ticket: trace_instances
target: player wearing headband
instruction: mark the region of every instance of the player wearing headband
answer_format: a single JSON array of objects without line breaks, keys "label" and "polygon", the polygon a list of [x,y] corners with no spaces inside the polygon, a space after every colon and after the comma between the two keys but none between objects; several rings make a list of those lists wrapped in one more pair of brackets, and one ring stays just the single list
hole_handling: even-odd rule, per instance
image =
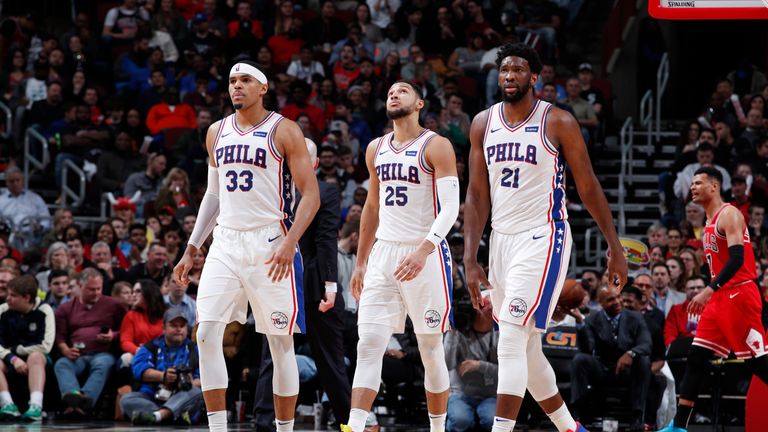
[{"label": "player wearing headband", "polygon": [[[176,283],[187,284],[193,256],[213,231],[213,241],[201,278],[197,300],[199,325],[197,336],[200,354],[201,381],[211,431],[226,431],[226,395],[228,379],[222,348],[224,328],[231,321],[245,322],[248,303],[252,306],[257,331],[266,334],[274,364],[273,387],[277,432],[292,431],[299,380],[292,335],[296,331],[304,331],[302,280],[302,262],[297,242],[311,222],[319,206],[319,191],[302,132],[296,123],[264,108],[262,99],[268,88],[266,76],[251,61],[240,61],[230,69],[228,91],[236,112],[212,125],[207,132],[206,147],[209,155],[208,184],[185,254],[173,271]],[[303,197],[296,208],[294,182]]]}]

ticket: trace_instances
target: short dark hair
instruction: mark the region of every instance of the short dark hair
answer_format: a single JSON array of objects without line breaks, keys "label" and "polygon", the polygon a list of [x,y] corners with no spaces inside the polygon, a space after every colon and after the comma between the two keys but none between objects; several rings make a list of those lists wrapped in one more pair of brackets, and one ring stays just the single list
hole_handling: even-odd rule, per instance
[{"label": "short dark hair", "polygon": [[642,301],[643,297],[643,292],[638,288],[634,286],[627,286],[622,290],[621,294],[629,294],[635,297],[638,301]]},{"label": "short dark hair", "polygon": [[65,277],[63,276],[69,277],[69,273],[65,270],[61,269],[52,269],[49,273],[47,279],[48,283],[51,284],[53,280],[54,279],[60,277]]},{"label": "short dark hair", "polygon": [[552,82],[549,82],[542,84],[542,90],[545,87],[551,87],[556,89],[556,85]]},{"label": "short dark hair", "polygon": [[37,281],[35,277],[31,275],[23,275],[13,279],[8,282],[8,289],[23,297],[28,296],[30,297],[30,301],[34,302],[38,289]]},{"label": "short dark hair", "polygon": [[714,180],[718,182],[721,186],[723,182],[723,176],[721,172],[716,168],[711,166],[701,167],[695,171],[694,176],[701,174],[707,175],[710,180]]},{"label": "short dark hair", "polygon": [[139,229],[145,232],[147,231],[147,227],[144,224],[140,223],[133,223],[129,226],[128,233],[136,229]]},{"label": "short dark hair", "polygon": [[669,274],[669,267],[665,264],[667,263],[660,262],[656,262],[658,263],[654,263],[651,267],[651,271],[658,267],[664,267],[667,271]]},{"label": "short dark hair", "polygon": [[699,134],[700,135],[703,133],[707,132],[712,134],[712,135],[716,137],[717,135],[715,130],[711,128],[705,127],[706,128],[702,128]]},{"label": "short dark hair", "polygon": [[697,148],[697,152],[703,152],[707,151],[714,152],[715,149],[714,148],[711,144],[704,142],[706,143],[700,143]]},{"label": "short dark hair", "polygon": [[538,74],[541,72],[542,66],[541,60],[535,49],[528,45],[523,43],[513,43],[502,46],[497,53],[496,65],[499,69],[504,58],[511,56],[519,57],[524,59],[528,62],[531,72]]},{"label": "short dark hair", "polygon": [[393,83],[393,85],[400,83],[405,84],[411,87],[414,91],[419,99],[423,99],[421,86],[420,86],[414,82],[409,80],[398,80]]},{"label": "short dark hair", "polygon": [[688,281],[701,280],[705,282],[706,284],[706,281],[703,275],[699,274],[693,274],[693,275],[685,279],[686,285]]}]

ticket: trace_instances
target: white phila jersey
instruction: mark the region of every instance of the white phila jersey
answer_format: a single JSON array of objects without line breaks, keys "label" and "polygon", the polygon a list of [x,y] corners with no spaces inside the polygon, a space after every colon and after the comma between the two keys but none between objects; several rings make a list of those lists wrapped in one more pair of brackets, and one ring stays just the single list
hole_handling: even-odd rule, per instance
[{"label": "white phila jersey", "polygon": [[292,210],[294,203],[294,184],[285,158],[277,152],[273,142],[276,129],[283,116],[274,112],[268,112],[265,118],[258,124],[245,131],[239,129],[235,121],[235,113],[223,119],[215,140],[212,152],[219,176],[219,197],[220,213],[216,222],[223,227],[239,231],[249,231],[280,222],[285,233],[293,220]]},{"label": "white phila jersey", "polygon": [[426,164],[424,152],[428,143],[437,134],[425,128],[417,137],[400,149],[395,149],[393,145],[394,133],[390,132],[378,140],[374,157],[374,164],[379,183],[379,224],[376,234],[377,239],[396,242],[417,243],[427,236],[438,212],[438,201],[433,170]]},{"label": "white phila jersey", "polygon": [[567,220],[564,180],[565,172],[565,162],[562,155],[547,138],[545,129],[546,119],[552,105],[537,99],[534,107],[526,119],[517,125],[509,125],[503,115],[503,103],[498,103],[489,108],[487,125],[484,133],[483,148],[489,176],[492,211],[491,221],[493,230],[506,234],[514,234],[557,221]]}]

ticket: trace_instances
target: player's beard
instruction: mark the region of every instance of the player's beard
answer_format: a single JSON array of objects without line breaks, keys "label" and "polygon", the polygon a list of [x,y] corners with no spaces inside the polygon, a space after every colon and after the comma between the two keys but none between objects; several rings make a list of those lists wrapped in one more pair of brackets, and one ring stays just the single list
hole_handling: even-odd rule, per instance
[{"label": "player's beard", "polygon": [[413,107],[402,107],[392,110],[387,110],[386,113],[387,117],[391,120],[396,120],[405,117],[409,115],[413,112]]},{"label": "player's beard", "polygon": [[521,100],[531,91],[531,86],[529,82],[525,84],[521,84],[518,88],[518,92],[514,93],[516,94],[509,95],[505,92],[503,88],[501,88],[502,92],[502,97],[504,102],[515,103]]},{"label": "player's beard", "polygon": [[241,103],[234,103],[233,106],[235,110],[239,110],[243,108],[244,105]]}]

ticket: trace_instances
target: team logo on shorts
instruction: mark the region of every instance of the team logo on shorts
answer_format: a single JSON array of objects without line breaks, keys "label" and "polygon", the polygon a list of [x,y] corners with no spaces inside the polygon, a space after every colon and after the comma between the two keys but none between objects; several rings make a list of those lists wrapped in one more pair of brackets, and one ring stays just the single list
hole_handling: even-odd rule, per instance
[{"label": "team logo on shorts", "polygon": [[288,318],[284,313],[275,311],[271,315],[271,320],[274,327],[278,329],[285,329],[288,325]]},{"label": "team logo on shorts", "polygon": [[432,310],[428,310],[425,314],[424,318],[426,325],[430,328],[434,328],[440,325],[441,319],[439,312]]},{"label": "team logo on shorts", "polygon": [[527,311],[527,305],[523,299],[519,298],[515,298],[510,301],[509,310],[510,314],[514,317],[520,317],[524,315]]}]

